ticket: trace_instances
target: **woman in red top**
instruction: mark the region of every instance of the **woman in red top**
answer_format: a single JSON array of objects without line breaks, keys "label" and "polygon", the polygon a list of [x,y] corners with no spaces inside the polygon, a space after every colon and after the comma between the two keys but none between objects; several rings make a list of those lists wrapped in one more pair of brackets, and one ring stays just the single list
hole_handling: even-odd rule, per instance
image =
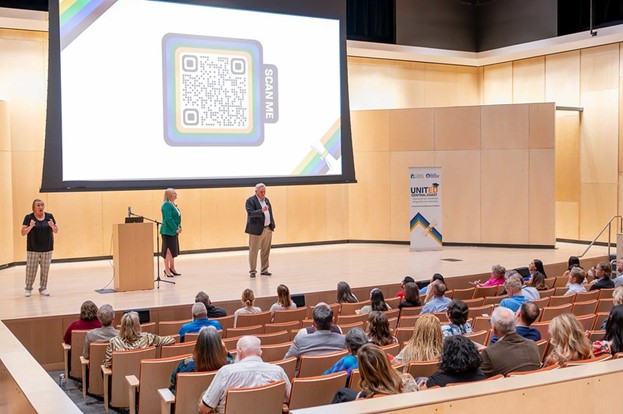
[{"label": "woman in red top", "polygon": [[63,339],[66,344],[71,344],[71,334],[73,330],[89,330],[102,327],[101,323],[97,317],[98,307],[91,301],[89,300],[84,302],[81,306],[80,319],[70,324],[65,333]]}]

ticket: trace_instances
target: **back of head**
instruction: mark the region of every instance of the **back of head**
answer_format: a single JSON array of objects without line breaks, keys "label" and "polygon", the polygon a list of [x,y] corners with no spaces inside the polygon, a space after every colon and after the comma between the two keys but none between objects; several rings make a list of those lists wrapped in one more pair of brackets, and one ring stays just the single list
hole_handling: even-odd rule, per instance
[{"label": "back of head", "polygon": [[432,292],[433,296],[437,297],[441,297],[444,296],[445,292],[446,292],[447,288],[445,284],[438,280],[436,280],[430,284],[429,288]]},{"label": "back of head", "polygon": [[197,302],[193,304],[192,309],[192,313],[193,319],[202,319],[207,318],[207,311],[206,307],[203,303],[199,302]]},{"label": "back of head", "polygon": [[548,288],[545,282],[545,275],[538,271],[533,274],[529,284],[538,290],[545,290]]},{"label": "back of head", "polygon": [[504,277],[506,273],[506,268],[498,264],[497,264],[493,266],[492,267],[492,274],[498,277],[499,278]]},{"label": "back of head", "polygon": [[281,284],[277,286],[278,303],[282,305],[283,307],[288,308],[291,306],[291,299],[289,289],[286,285],[282,284]]},{"label": "back of head", "polygon": [[604,272],[604,277],[605,279],[609,279],[611,275],[611,266],[609,262],[605,261],[604,262],[600,262],[597,266],[599,268]]},{"label": "back of head", "polygon": [[195,297],[195,302],[199,302],[203,303],[206,307],[206,310],[211,303],[210,299],[207,293],[201,291],[197,293]]},{"label": "back of head", "polygon": [[369,328],[369,333],[370,341],[380,346],[384,346],[393,343],[393,337],[390,330],[389,321],[387,317],[383,312],[376,311],[372,311],[368,314]]},{"label": "back of head", "polygon": [[254,294],[252,290],[247,288],[243,292],[241,298],[242,303],[247,307],[249,307],[253,306],[255,299],[255,298]]},{"label": "back of head", "polygon": [[523,279],[522,281],[521,276],[515,277],[517,276],[511,276],[510,278],[505,281],[504,285],[507,292],[511,296],[521,293],[522,288],[523,284]]},{"label": "back of head", "polygon": [[586,276],[585,272],[582,268],[578,267],[573,267],[570,271],[570,276],[572,283],[581,284],[584,282]]},{"label": "back of head", "polygon": [[345,342],[347,347],[351,352],[354,356],[360,348],[367,343],[368,343],[368,339],[365,333],[359,328],[355,328],[348,331],[345,337]]},{"label": "back of head", "polygon": [[80,320],[89,321],[97,319],[98,308],[93,301],[88,300],[83,302],[81,306],[80,315]]},{"label": "back of head", "polygon": [[333,313],[331,309],[328,305],[324,304],[319,304],[312,310],[312,315],[314,322],[314,324],[317,330],[329,330],[331,326],[333,318]]},{"label": "back of head", "polygon": [[97,317],[101,323],[103,327],[109,326],[111,325],[114,319],[114,311],[111,305],[107,304],[103,304],[98,310],[97,313]]},{"label": "back of head", "polygon": [[444,340],[439,319],[434,314],[423,314],[416,322],[412,336],[403,349],[403,361],[409,361],[413,360],[428,361],[439,358],[440,356]]},{"label": "back of head", "polygon": [[402,284],[405,285],[408,283],[412,283],[416,281],[410,276],[405,276],[402,281]]},{"label": "back of head", "polygon": [[367,399],[377,394],[399,394],[402,390],[402,384],[400,375],[391,365],[386,353],[378,346],[373,344],[364,344],[357,353],[358,365],[361,375],[361,386],[366,395]]},{"label": "back of head", "polygon": [[353,303],[357,302],[357,301],[351,291],[351,289],[348,283],[343,281],[339,281],[337,285],[337,303],[342,303],[346,302],[349,303]]},{"label": "back of head", "polygon": [[586,336],[582,327],[574,315],[570,313],[566,313],[557,316],[551,321],[548,330],[550,337],[550,342],[554,352],[560,356],[562,360],[580,360],[590,358],[592,354],[591,344]]},{"label": "back of head", "polygon": [[261,343],[260,339],[254,336],[244,336],[239,339],[236,346],[238,353],[239,359],[242,359],[248,356],[261,356]]},{"label": "back of head", "polygon": [[139,317],[137,312],[131,311],[132,312],[125,313],[121,319],[121,323],[119,332],[119,336],[123,339],[127,341],[133,341],[137,339],[141,336],[141,329],[140,324]]},{"label": "back of head", "polygon": [[623,286],[620,286],[616,287],[612,294],[613,300],[613,306],[622,305],[623,303]]},{"label": "back of head", "polygon": [[453,299],[449,304],[447,309],[447,313],[448,317],[452,323],[458,325],[462,325],[466,323],[468,317],[469,311],[467,304],[459,299]]},{"label": "back of head", "polygon": [[418,306],[420,305],[419,291],[417,287],[417,284],[413,282],[410,282],[405,284],[405,291],[404,298],[405,300]]},{"label": "back of head", "polygon": [[199,372],[217,370],[227,363],[226,354],[227,352],[223,346],[222,342],[217,330],[212,326],[201,328],[197,340],[193,353],[194,360],[196,365],[196,371]]},{"label": "back of head", "polygon": [[604,339],[611,342],[610,346],[612,354],[623,352],[623,305],[616,305],[611,310],[606,325],[606,333]]},{"label": "back of head", "polygon": [[514,332],[515,332],[515,315],[512,310],[504,307],[496,307],[492,313],[491,322],[492,327],[496,330],[500,337]]},{"label": "back of head", "polygon": [[440,370],[447,372],[458,373],[476,370],[482,363],[482,358],[473,341],[461,335],[454,335],[445,339],[442,354],[440,365]]},{"label": "back of head", "polygon": [[576,267],[580,267],[580,261],[578,257],[574,256],[570,256],[568,260],[568,270],[571,270],[571,268]]},{"label": "back of head", "polygon": [[525,302],[520,306],[521,319],[526,326],[530,326],[533,322],[537,320],[540,314],[540,310],[536,304],[532,302]]},{"label": "back of head", "polygon": [[378,288],[374,288],[370,293],[370,298],[371,306],[372,310],[383,311],[387,310],[389,309],[384,300],[384,296],[382,291]]},{"label": "back of head", "polygon": [[436,273],[432,276],[431,281],[432,282],[438,280],[442,282],[445,286],[445,280],[443,276],[439,273]]}]

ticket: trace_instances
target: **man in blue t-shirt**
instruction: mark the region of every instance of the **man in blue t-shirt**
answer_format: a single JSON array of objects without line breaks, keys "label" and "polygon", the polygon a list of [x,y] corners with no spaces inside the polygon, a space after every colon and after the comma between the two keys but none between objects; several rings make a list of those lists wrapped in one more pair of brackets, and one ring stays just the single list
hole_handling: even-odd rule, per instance
[{"label": "man in blue t-shirt", "polygon": [[180,338],[180,342],[184,342],[184,338],[187,333],[194,333],[199,332],[201,328],[209,326],[213,326],[218,330],[223,330],[220,322],[208,319],[207,310],[204,304],[200,302],[193,303],[192,309],[193,321],[185,324],[180,328],[179,332]]},{"label": "man in blue t-shirt", "polygon": [[[537,320],[540,314],[540,310],[536,304],[532,302],[524,302],[516,314],[516,333],[523,337],[535,341],[541,340],[541,334],[539,330],[529,327],[533,322]],[[490,345],[494,344],[498,339],[494,334],[490,340]]]},{"label": "man in blue t-shirt", "polygon": [[504,284],[507,293],[509,297],[502,300],[499,306],[508,308],[512,310],[513,312],[517,312],[522,304],[529,300],[524,296],[522,291],[523,281],[520,275],[512,275]]}]

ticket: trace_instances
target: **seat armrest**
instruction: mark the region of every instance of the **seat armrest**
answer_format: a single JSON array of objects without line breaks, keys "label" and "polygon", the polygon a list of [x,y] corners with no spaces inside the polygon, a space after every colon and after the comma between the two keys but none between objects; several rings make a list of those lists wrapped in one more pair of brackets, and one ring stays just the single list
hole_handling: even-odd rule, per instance
[{"label": "seat armrest", "polygon": [[104,405],[105,413],[108,413],[110,394],[110,379],[112,375],[112,371],[111,368],[108,368],[103,365],[101,365],[101,370],[103,374],[104,401]]},{"label": "seat armrest", "polygon": [[138,379],[135,375],[129,375],[125,377],[125,378],[130,388],[136,388],[138,387],[140,383]]},{"label": "seat armrest", "polygon": [[86,400],[87,389],[88,385],[88,378],[87,371],[89,364],[90,360],[84,357],[85,356],[80,356],[81,367],[82,381],[82,389],[83,399]]},{"label": "seat armrest", "polygon": [[70,359],[69,354],[71,350],[71,345],[70,345],[63,342],[61,343],[63,350],[64,365],[65,375],[66,379],[69,379],[69,373]]},{"label": "seat armrest", "polygon": [[136,396],[138,389],[140,383],[138,378],[134,375],[129,375],[125,377],[125,379],[129,386],[128,391],[129,410],[130,414],[136,414]]},{"label": "seat armrest", "polygon": [[172,406],[175,402],[175,397],[171,391],[167,387],[162,389],[158,389],[158,393],[160,398],[161,414],[171,414],[171,410]]}]

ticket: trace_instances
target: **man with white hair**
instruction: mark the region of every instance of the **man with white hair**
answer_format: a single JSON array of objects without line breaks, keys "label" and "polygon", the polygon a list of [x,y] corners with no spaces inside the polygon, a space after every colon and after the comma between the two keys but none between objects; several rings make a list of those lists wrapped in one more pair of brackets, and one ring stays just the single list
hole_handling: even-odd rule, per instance
[{"label": "man with white hair", "polygon": [[89,345],[93,342],[107,342],[112,338],[118,335],[119,332],[112,324],[115,314],[111,305],[105,304],[100,307],[97,312],[97,317],[103,327],[89,330],[86,335],[82,354],[85,358],[89,358]]},{"label": "man with white hair", "polygon": [[499,374],[507,375],[510,372],[535,370],[539,368],[541,360],[539,351],[535,342],[522,337],[516,331],[516,316],[514,312],[508,308],[502,307],[498,307],[492,312],[491,323],[494,335],[499,338],[496,343],[482,350],[483,364],[482,362],[481,369],[485,375],[489,377]]},{"label": "man with white hair", "polygon": [[185,335],[188,333],[195,333],[199,332],[202,327],[212,326],[218,330],[223,330],[220,322],[208,319],[207,309],[204,304],[200,302],[195,302],[192,307],[192,311],[193,321],[185,324],[180,328],[179,332],[180,338],[180,342],[184,342]]},{"label": "man with white hair", "polygon": [[257,258],[258,252],[261,252],[260,256],[261,266],[260,275],[269,276],[273,274],[269,270],[269,258],[271,246],[272,234],[275,228],[275,225],[271,202],[265,197],[266,191],[266,186],[262,183],[258,183],[255,187],[255,195],[250,197],[246,201],[245,206],[247,213],[247,222],[245,231],[249,236],[249,261],[250,269],[249,274],[251,278],[255,278],[257,271]]},{"label": "man with white hair", "polygon": [[291,387],[288,377],[280,366],[263,362],[261,356],[260,340],[253,336],[243,336],[237,343],[237,350],[236,363],[223,366],[217,373],[214,379],[202,397],[199,403],[199,413],[223,413],[227,388],[255,387],[281,380],[285,381],[286,389],[284,397],[284,402],[289,399]]},{"label": "man with white hair", "polygon": [[506,280],[504,284],[508,297],[502,300],[499,306],[508,308],[512,310],[513,312],[517,312],[523,303],[527,302],[528,300],[523,294],[522,288],[523,286],[523,278],[519,275],[513,275]]}]

